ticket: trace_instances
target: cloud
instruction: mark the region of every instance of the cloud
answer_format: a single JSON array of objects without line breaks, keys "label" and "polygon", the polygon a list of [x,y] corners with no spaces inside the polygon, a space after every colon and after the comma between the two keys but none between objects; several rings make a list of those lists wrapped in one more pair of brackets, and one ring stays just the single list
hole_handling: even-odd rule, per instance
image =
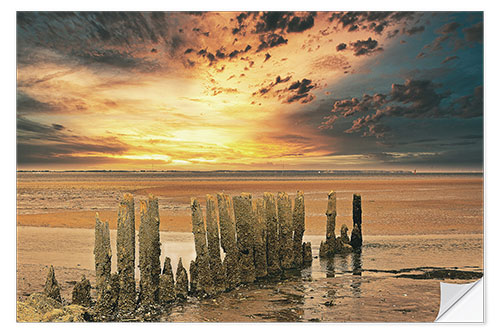
[{"label": "cloud", "polygon": [[[404,26],[408,24],[418,17],[422,16],[422,13],[408,12],[388,12],[379,11],[375,12],[335,12],[329,17],[330,22],[335,22],[340,25],[347,31],[350,32],[361,30],[373,32],[381,34],[387,27],[402,23]],[[398,29],[396,33],[400,32]]]},{"label": "cloud", "polygon": [[52,104],[43,102],[40,101],[23,92],[18,90],[16,98],[17,102],[17,113],[22,115],[23,114],[33,113],[57,111],[58,107]]},{"label": "cloud", "polygon": [[299,17],[295,16],[289,21],[288,25],[287,32],[291,33],[298,32],[302,32],[311,28],[314,26],[314,18],[316,15],[316,13],[310,13],[304,17]]},{"label": "cloud", "polygon": [[289,93],[284,99],[284,103],[292,103],[296,101],[299,101],[304,104],[312,101],[316,97],[308,92],[313,89],[317,87],[317,85],[312,83],[312,81],[308,79],[302,79],[302,81],[297,81],[293,83],[289,86],[287,90]]},{"label": "cloud", "polygon": [[444,34],[448,34],[455,33],[460,26],[460,23],[456,22],[452,22],[444,25],[437,30],[438,33]]},{"label": "cloud", "polygon": [[340,115],[344,117],[348,117],[362,113],[366,114],[354,120],[351,127],[344,132],[349,133],[364,131],[363,136],[372,136],[381,137],[391,129],[380,122],[383,118],[392,117],[418,118],[431,117],[445,117],[446,109],[441,107],[442,101],[447,98],[449,94],[436,92],[438,86],[429,80],[420,80],[408,79],[402,84],[393,84],[389,94],[384,94],[380,93],[372,95],[365,94],[361,100],[355,98],[335,101],[331,111],[332,115],[325,117],[321,127],[323,129],[331,128]]},{"label": "cloud", "polygon": [[414,26],[407,29],[403,29],[403,33],[409,36],[411,36],[422,32],[425,30],[425,26],[421,25],[422,26]]},{"label": "cloud", "polygon": [[347,48],[347,45],[345,43],[341,43],[336,46],[336,50],[339,51],[343,50]]},{"label": "cloud", "polygon": [[463,29],[463,31],[465,36],[465,40],[469,42],[474,42],[483,43],[483,22],[479,22],[474,25],[470,27],[466,28]]},{"label": "cloud", "polygon": [[484,110],[483,111],[484,102],[484,98],[483,85],[474,88],[473,94],[463,96],[454,100],[450,108],[453,114],[461,118],[470,118],[479,117],[483,116]]},{"label": "cloud", "polygon": [[260,38],[260,44],[258,47],[256,52],[258,52],[271,48],[281,45],[287,44],[288,40],[283,37],[283,36],[276,34],[272,33],[272,34],[265,35],[261,35]]},{"label": "cloud", "polygon": [[459,58],[458,56],[449,56],[447,57],[440,63],[444,64],[448,62]]},{"label": "cloud", "polygon": [[64,126],[60,124],[54,124],[56,123],[52,124],[52,126],[54,129],[59,131],[65,129],[65,127]]},{"label": "cloud", "polygon": [[[42,49],[47,50],[60,57],[59,61],[64,61],[70,65],[80,61],[85,64],[113,66],[136,71],[150,71],[168,63],[160,61],[165,55],[175,56],[185,44],[185,40],[178,30],[170,28],[190,16],[186,14],[170,15],[160,12],[17,12],[18,40],[18,62],[23,63],[28,63],[34,49]],[[39,61],[44,61],[42,53],[38,53]]]},{"label": "cloud", "polygon": [[451,22],[442,26],[435,32],[441,35],[435,38],[432,42],[424,46],[424,49],[426,49],[430,52],[434,52],[442,50],[445,43],[454,45],[454,50],[458,50],[462,48],[468,44],[465,42],[471,43],[475,42],[482,43],[483,39],[483,22],[479,22],[469,27],[462,29],[464,35],[464,39],[459,37],[458,30],[461,24],[457,22]]},{"label": "cloud", "polygon": [[313,68],[320,70],[335,71],[346,70],[352,67],[347,60],[347,58],[341,55],[328,55],[322,57],[318,59],[313,63]]},{"label": "cloud", "polygon": [[252,96],[257,96],[255,95],[263,96],[270,92],[271,92],[272,88],[279,84],[285,83],[291,80],[291,76],[287,76],[283,78],[279,75],[278,75],[274,81],[261,87],[260,89],[252,94]]},{"label": "cloud", "polygon": [[84,64],[97,64],[110,65],[116,67],[127,69],[138,69],[139,67],[142,71],[149,72],[157,70],[160,66],[158,62],[154,60],[150,60],[142,57],[137,57],[128,52],[123,52],[112,49],[96,49],[89,51],[85,50],[81,51],[74,51],[73,54],[74,55],[81,59]]},{"label": "cloud", "polygon": [[366,40],[359,40],[355,42],[350,43],[351,48],[353,49],[354,53],[355,56],[368,55],[378,51],[384,50],[380,47],[377,48],[379,42],[375,40],[370,37]]},{"label": "cloud", "polygon": [[102,137],[90,137],[74,135],[69,132],[66,127],[60,124],[55,124],[47,125],[27,118],[22,116],[17,116],[17,163],[21,165],[31,164],[35,164],[43,165],[49,163],[57,164],[72,163],[77,161],[81,163],[86,161],[74,156],[80,156],[89,155],[89,163],[96,158],[101,160],[106,158],[94,157],[102,154],[118,155],[127,151],[129,147],[117,138],[112,136]]},{"label": "cloud", "polygon": [[297,16],[298,13],[290,12],[263,12],[258,18],[256,25],[255,32],[257,33],[274,32],[278,30],[282,32],[295,33],[302,32],[311,28],[314,26],[314,19],[317,13],[312,12]]}]

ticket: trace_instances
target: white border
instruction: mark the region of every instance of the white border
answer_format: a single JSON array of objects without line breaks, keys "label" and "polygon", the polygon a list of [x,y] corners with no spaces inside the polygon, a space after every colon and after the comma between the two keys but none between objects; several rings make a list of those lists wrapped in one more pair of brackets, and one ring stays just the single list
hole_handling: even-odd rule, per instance
[{"label": "white border", "polygon": [[[148,326],[156,330],[176,330],[194,329],[206,331],[233,331],[270,330],[282,329],[294,331],[312,329],[320,331],[340,329],[356,330],[360,329],[378,332],[402,331],[440,330],[467,331],[483,328],[491,329],[499,323],[498,306],[493,303],[499,295],[498,282],[494,282],[500,274],[497,264],[487,256],[497,257],[499,243],[491,238],[500,235],[498,213],[493,209],[498,197],[500,167],[498,149],[500,131],[496,128],[500,122],[499,107],[495,100],[498,94],[499,63],[498,2],[478,0],[472,1],[459,0],[451,1],[421,0],[410,3],[398,0],[378,1],[359,0],[355,1],[298,1],[294,0],[284,1],[252,0],[245,3],[233,0],[220,1],[179,1],[175,2],[144,0],[131,2],[94,0],[78,1],[47,1],[24,0],[2,2],[0,23],[4,32],[2,40],[2,105],[0,127],[3,156],[0,164],[2,181],[1,202],[5,212],[2,216],[4,231],[0,242],[4,260],[1,278],[1,322],[6,332],[12,329],[44,331],[48,330],[52,331],[115,330],[134,331]],[[308,324],[221,324],[213,325],[172,323],[168,324],[80,324],[16,324],[14,303],[16,291],[15,260],[16,241],[15,237],[16,205],[15,172],[16,168],[15,151],[15,88],[16,66],[15,43],[16,39],[15,26],[16,10],[167,10],[171,11],[184,10],[285,10],[411,10],[444,11],[485,11],[485,165],[485,257],[486,325],[468,324],[327,324],[320,323]]]}]

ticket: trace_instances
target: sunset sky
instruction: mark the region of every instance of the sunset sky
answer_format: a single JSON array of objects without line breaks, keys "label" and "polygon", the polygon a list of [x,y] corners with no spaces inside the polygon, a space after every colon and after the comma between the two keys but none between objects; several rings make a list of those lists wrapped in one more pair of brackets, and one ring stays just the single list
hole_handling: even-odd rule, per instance
[{"label": "sunset sky", "polygon": [[168,12],[137,13],[133,12],[18,12],[17,18],[17,169],[87,170],[96,169],[130,170],[307,169],[452,170],[483,170],[483,15],[479,12],[432,13],[394,12],[210,12],[206,13]]}]

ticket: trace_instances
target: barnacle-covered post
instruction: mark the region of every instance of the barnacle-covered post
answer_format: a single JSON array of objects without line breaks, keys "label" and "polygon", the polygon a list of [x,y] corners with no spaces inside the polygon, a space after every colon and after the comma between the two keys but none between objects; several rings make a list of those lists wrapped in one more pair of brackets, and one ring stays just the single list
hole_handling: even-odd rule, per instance
[{"label": "barnacle-covered post", "polygon": [[240,267],[240,278],[242,283],[250,283],[255,281],[256,275],[254,261],[254,246],[255,242],[254,231],[254,220],[252,206],[252,199],[251,194],[243,193],[239,196],[233,197],[234,211],[236,225],[237,239],[237,244],[239,253]]},{"label": "barnacle-covered post", "polygon": [[265,213],[266,233],[266,250],[267,258],[268,274],[273,275],[278,275],[281,271],[279,255],[279,226],[278,222],[276,201],[275,196],[271,193],[266,192],[264,195],[264,209]]},{"label": "barnacle-covered post", "polygon": [[256,278],[262,278],[267,276],[267,270],[266,247],[266,227],[264,213],[264,201],[261,197],[255,201],[254,213],[255,219],[255,233],[254,260],[256,272]]},{"label": "barnacle-covered post", "polygon": [[196,292],[201,294],[212,295],[214,291],[213,288],[213,278],[210,270],[208,249],[207,244],[206,230],[202,210],[200,205],[197,199],[193,198],[191,199],[192,221],[192,231],[194,236],[196,256],[195,263],[195,267],[197,279]]},{"label": "barnacle-covered post", "polygon": [[132,194],[125,194],[119,205],[118,211],[117,232],[117,266],[120,288],[118,302],[118,308],[121,315],[130,315],[134,312],[136,304],[135,260],[135,219],[134,200]]},{"label": "barnacle-covered post", "polygon": [[351,246],[355,249],[361,248],[362,244],[362,230],[361,226],[362,222],[361,196],[358,194],[353,194],[353,228],[351,236]]},{"label": "barnacle-covered post", "polygon": [[279,192],[277,202],[278,214],[279,232],[280,230],[279,239],[279,251],[281,266],[281,268],[285,269],[289,269],[293,267],[293,261],[294,257],[293,250],[293,232],[292,209],[292,205],[291,200],[286,192]]},{"label": "barnacle-covered post", "polygon": [[294,262],[293,267],[299,268],[303,265],[302,241],[305,229],[305,212],[304,195],[302,191],[297,191],[297,195],[295,198],[295,202],[293,210],[293,227],[294,231],[293,236],[293,246]]},{"label": "barnacle-covered post", "polygon": [[140,303],[145,306],[156,304],[158,299],[158,293],[159,277],[161,272],[160,253],[159,221],[158,199],[150,194],[148,200],[140,202],[140,206],[141,222],[139,230],[139,257],[140,279]]},{"label": "barnacle-covered post", "polygon": [[209,264],[212,277],[213,278],[214,292],[218,293],[226,290],[226,280],[222,265],[220,250],[220,246],[219,229],[216,209],[215,198],[211,195],[206,195],[206,221],[207,239],[209,260]]},{"label": "barnacle-covered post", "polygon": [[162,273],[159,279],[159,286],[158,297],[159,303],[163,305],[171,302],[175,300],[175,285],[173,273],[171,263],[170,257],[165,257]]},{"label": "barnacle-covered post", "polygon": [[223,267],[226,277],[226,287],[229,289],[234,289],[240,284],[240,267],[238,251],[236,240],[236,228],[232,204],[230,196],[222,193],[218,193],[217,198],[219,215],[220,235],[221,247],[225,253],[225,257],[223,263]]}]

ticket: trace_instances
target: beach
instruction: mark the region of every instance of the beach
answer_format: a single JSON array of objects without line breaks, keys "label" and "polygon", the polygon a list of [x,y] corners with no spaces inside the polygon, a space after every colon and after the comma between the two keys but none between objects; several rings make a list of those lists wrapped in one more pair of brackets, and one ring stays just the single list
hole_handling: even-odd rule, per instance
[{"label": "beach", "polygon": [[[232,177],[167,177],[159,175],[98,173],[69,174],[65,173],[19,173],[17,200],[17,299],[22,300],[33,292],[42,291],[48,265],[54,265],[64,301],[69,303],[73,286],[84,273],[94,286],[95,281],[93,251],[95,212],[110,223],[113,254],[112,271],[116,269],[116,209],[123,193],[132,193],[137,202],[152,193],[159,198],[162,260],[165,255],[171,257],[174,271],[179,257],[187,265],[195,256],[189,209],[190,197],[200,198],[204,209],[204,195],[223,192],[233,195],[248,191],[255,198],[267,192],[285,191],[293,197],[298,189],[304,191],[306,211],[306,230],[304,240],[311,241],[314,261],[311,266],[283,281],[262,281],[207,300],[188,299],[186,303],[173,305],[160,320],[165,321],[433,321],[439,310],[439,282],[464,283],[475,281],[483,269],[483,175],[353,175],[306,177],[264,177],[260,176]],[[325,236],[327,194],[331,189],[337,192],[337,236],[342,224],[352,227],[352,194],[358,193],[362,195],[364,247],[361,254],[342,255],[326,261],[318,259],[319,245]],[[137,213],[135,224],[139,225],[140,219]]]}]

